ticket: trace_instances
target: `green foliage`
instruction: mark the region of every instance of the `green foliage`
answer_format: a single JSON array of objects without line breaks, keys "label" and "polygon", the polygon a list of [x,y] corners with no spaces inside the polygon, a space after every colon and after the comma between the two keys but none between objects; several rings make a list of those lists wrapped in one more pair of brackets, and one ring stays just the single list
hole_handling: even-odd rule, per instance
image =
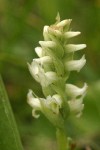
[{"label": "green foliage", "polygon": [[12,110],[7,96],[2,80],[0,75],[0,149],[9,150],[9,149],[16,150],[21,150],[23,149],[21,143],[18,131],[17,130],[16,124],[14,118]]}]

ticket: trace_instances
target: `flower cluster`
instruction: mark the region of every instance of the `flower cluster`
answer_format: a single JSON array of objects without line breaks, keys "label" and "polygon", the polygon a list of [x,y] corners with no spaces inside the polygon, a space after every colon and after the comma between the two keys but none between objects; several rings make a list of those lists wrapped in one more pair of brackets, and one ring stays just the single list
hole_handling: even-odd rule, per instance
[{"label": "flower cluster", "polygon": [[85,97],[87,87],[86,82],[82,88],[80,88],[74,85],[70,84],[66,84],[68,78],[71,71],[75,71],[79,72],[86,62],[86,60],[84,54],[80,60],[73,60],[73,56],[75,52],[83,49],[87,46],[84,44],[70,44],[68,43],[70,38],[74,37],[80,34],[80,32],[79,31],[75,32],[70,30],[70,27],[71,19],[67,19],[62,21],[60,21],[60,16],[58,15],[57,14],[56,23],[50,26],[44,26],[43,32],[44,40],[45,41],[39,41],[40,47],[35,47],[35,51],[39,58],[33,59],[32,63],[28,64],[30,72],[34,79],[38,82],[39,82],[42,88],[45,98],[40,98],[36,96],[35,95],[32,91],[33,90],[29,90],[28,96],[28,101],[29,105],[33,108],[32,113],[33,116],[37,118],[39,117],[39,115],[36,111],[41,111],[55,126],[62,127],[64,120],[70,114],[75,114],[78,118],[82,113],[82,111],[84,107],[83,101],[84,95]]}]

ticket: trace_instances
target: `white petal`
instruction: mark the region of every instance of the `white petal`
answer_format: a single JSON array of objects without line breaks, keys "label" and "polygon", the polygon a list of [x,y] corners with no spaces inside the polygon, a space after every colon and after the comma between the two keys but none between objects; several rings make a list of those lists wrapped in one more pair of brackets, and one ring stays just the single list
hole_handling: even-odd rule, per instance
[{"label": "white petal", "polygon": [[46,76],[45,81],[45,85],[47,86],[52,83],[56,80],[57,80],[57,74],[55,72],[49,71],[51,72],[46,72],[45,75]]},{"label": "white petal", "polygon": [[[44,62],[50,61],[50,57],[49,56],[45,56],[45,59],[44,57],[37,59],[33,59],[33,61],[30,66],[30,64],[28,64],[30,72],[34,79],[41,84],[41,86],[45,87],[52,83],[53,82],[57,79],[57,74],[56,73],[51,71],[49,72],[47,72],[45,73],[41,65],[42,63],[43,65],[44,61],[46,61]],[[40,62],[41,64],[39,64]]]},{"label": "white petal", "polygon": [[46,106],[55,113],[58,114],[59,112],[60,105],[59,104],[55,98],[55,97],[58,98],[58,96],[56,95],[52,96],[53,97],[49,96],[48,95],[46,102]]},{"label": "white petal", "polygon": [[32,89],[31,91],[30,89],[27,95],[27,101],[29,105],[33,108],[37,110],[41,110],[41,104],[39,99],[34,97],[32,93]]},{"label": "white petal", "polygon": [[84,49],[86,46],[86,44],[76,44],[78,45],[74,44],[69,44],[65,46],[66,50],[66,52],[72,52]]},{"label": "white petal", "polygon": [[34,109],[32,111],[32,116],[35,118],[39,118],[40,116],[41,115],[36,113],[36,111],[38,110]]},{"label": "white petal", "polygon": [[76,36],[80,34],[82,32],[76,31],[78,32],[69,31],[67,32],[65,32],[64,35],[65,38],[71,38]]},{"label": "white petal", "polygon": [[67,95],[73,98],[73,97],[82,96],[80,95],[85,95],[87,88],[87,84],[85,83],[83,87],[84,88],[80,88],[74,85],[70,84],[66,84],[66,91]]},{"label": "white petal", "polygon": [[69,24],[71,24],[69,23],[73,20],[71,19],[67,19],[65,20],[64,20],[60,22],[55,26],[60,27],[64,27]]},{"label": "white petal", "polygon": [[37,62],[33,60],[34,61],[30,64],[32,65],[28,64],[29,70],[34,79],[38,82],[40,81],[38,74],[40,69],[39,70],[39,66]]},{"label": "white petal", "polygon": [[39,41],[39,43],[42,47],[53,48],[56,46],[56,43],[52,41]]},{"label": "white petal", "polygon": [[76,114],[80,113],[80,111],[81,113],[84,107],[84,103],[83,105],[82,103],[83,100],[81,99],[77,99],[79,100],[74,100],[68,101],[69,107],[70,107],[70,111]]},{"label": "white petal", "polygon": [[83,57],[79,60],[74,60],[66,62],[66,64],[65,65],[68,71],[78,71],[79,72],[85,64],[86,62],[86,61],[84,54]]},{"label": "white petal", "polygon": [[42,65],[47,63],[51,63],[52,61],[51,57],[49,56],[45,56],[37,59],[34,59],[36,62]]},{"label": "white petal", "polygon": [[43,54],[43,49],[40,47],[36,47],[35,50],[36,54],[40,57],[41,57],[45,56]]},{"label": "white petal", "polygon": [[43,32],[44,40],[47,40],[45,41],[50,40],[49,36],[48,31],[49,26],[44,26]]},{"label": "white petal", "polygon": [[62,103],[62,100],[60,95],[56,94],[52,96],[56,101],[59,106],[61,107]]},{"label": "white petal", "polygon": [[54,82],[57,78],[57,74],[56,73],[51,71],[50,72],[46,72],[46,74],[42,68],[40,68],[38,72],[39,73],[34,75],[36,76],[35,79],[38,75],[38,82],[40,82],[41,86],[44,87],[45,87]]}]

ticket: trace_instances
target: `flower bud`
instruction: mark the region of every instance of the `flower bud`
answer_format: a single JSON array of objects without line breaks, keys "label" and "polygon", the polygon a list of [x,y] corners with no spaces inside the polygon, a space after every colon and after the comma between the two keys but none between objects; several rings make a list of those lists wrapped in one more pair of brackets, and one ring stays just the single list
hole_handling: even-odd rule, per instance
[{"label": "flower bud", "polygon": [[69,31],[64,33],[64,38],[67,38],[65,39],[70,38],[71,38],[76,36],[80,34],[82,32],[76,31],[77,32]]},{"label": "flower bud", "polygon": [[44,39],[45,41],[49,41],[50,40],[49,36],[48,31],[49,26],[44,26],[43,33]]},{"label": "flower bud", "polygon": [[64,20],[60,22],[56,25],[59,29],[60,28],[62,27],[62,28],[70,24],[72,20],[73,19],[67,19],[65,20]]}]

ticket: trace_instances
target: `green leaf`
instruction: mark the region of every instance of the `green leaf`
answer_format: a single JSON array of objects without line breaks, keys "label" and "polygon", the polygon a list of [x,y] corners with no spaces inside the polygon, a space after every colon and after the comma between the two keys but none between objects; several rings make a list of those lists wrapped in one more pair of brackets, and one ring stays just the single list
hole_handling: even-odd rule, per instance
[{"label": "green leaf", "polygon": [[12,110],[7,96],[2,80],[0,75],[0,150],[23,150],[20,139],[18,131],[16,125]]}]

